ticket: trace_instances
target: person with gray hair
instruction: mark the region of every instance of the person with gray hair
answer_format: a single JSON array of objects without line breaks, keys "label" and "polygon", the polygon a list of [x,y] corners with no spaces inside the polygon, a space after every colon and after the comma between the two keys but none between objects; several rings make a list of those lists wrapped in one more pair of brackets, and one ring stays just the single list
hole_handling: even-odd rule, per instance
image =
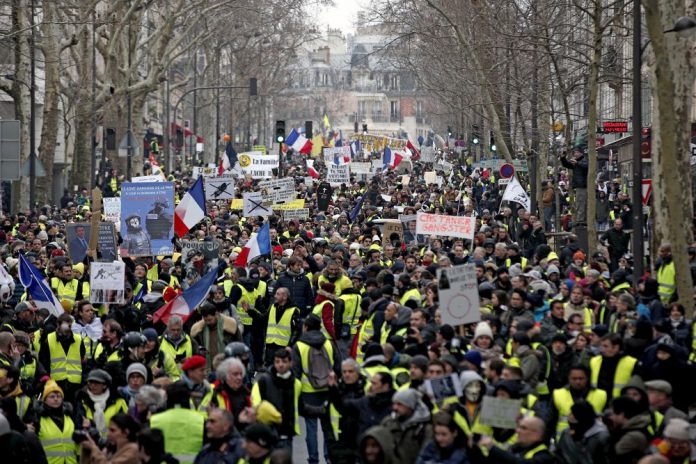
[{"label": "person with gray hair", "polygon": [[148,385],[143,385],[135,395],[135,404],[134,417],[144,424],[149,422],[151,415],[166,409],[166,396],[163,390],[154,386]]},{"label": "person with gray hair", "polygon": [[248,385],[245,381],[247,371],[241,360],[234,357],[225,359],[216,370],[217,380],[214,384],[214,395],[218,395],[218,403],[233,414],[235,423],[238,430],[242,431],[253,420],[250,416],[251,392]]},{"label": "person with gray hair", "polygon": [[183,360],[188,358],[199,351],[197,342],[184,332],[183,325],[183,321],[180,316],[172,315],[167,322],[167,328],[160,341],[160,350],[175,360],[180,370]]}]

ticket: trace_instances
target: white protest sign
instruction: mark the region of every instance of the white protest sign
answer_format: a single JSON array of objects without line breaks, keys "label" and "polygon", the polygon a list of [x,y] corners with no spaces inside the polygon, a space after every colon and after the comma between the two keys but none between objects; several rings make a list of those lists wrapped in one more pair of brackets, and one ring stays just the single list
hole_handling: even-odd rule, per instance
[{"label": "white protest sign", "polygon": [[436,182],[438,185],[438,187],[442,187],[444,180],[443,176],[436,176]]},{"label": "white protest sign", "polygon": [[428,171],[424,173],[424,179],[427,185],[428,184],[433,184],[437,182],[437,176],[435,171]]},{"label": "white protest sign", "polygon": [[283,210],[283,219],[286,221],[293,219],[307,219],[309,216],[309,208],[300,208],[302,209],[290,210]]},{"label": "white protest sign", "polygon": [[163,176],[159,175],[150,175],[146,176],[133,177],[130,181],[136,183],[155,182],[164,182],[165,180]]},{"label": "white protest sign", "polygon": [[202,175],[205,176],[216,176],[218,172],[218,168],[214,166],[204,166],[206,167],[194,166],[192,172],[192,177],[195,179]]},{"label": "white protest sign", "polygon": [[104,210],[105,220],[116,224],[120,224],[121,201],[121,197],[112,197],[110,198],[103,198],[102,202]]},{"label": "white protest sign", "polygon": [[114,303],[121,304],[125,302],[125,264],[121,261],[116,261],[112,262],[92,262],[90,265],[91,278],[90,276],[90,301],[94,303]]},{"label": "white protest sign", "polygon": [[277,155],[265,155],[260,151],[253,151],[251,152],[243,152],[238,155],[238,162],[241,172],[245,175],[250,175],[254,179],[269,179],[273,177],[273,170],[278,168],[279,164],[279,160]]},{"label": "white protest sign", "polygon": [[385,201],[387,202],[391,202],[392,201],[392,197],[391,195],[381,194],[381,198]]},{"label": "white protest sign", "polygon": [[323,149],[324,161],[326,165],[332,164],[336,164],[336,160],[341,164],[346,163],[350,163],[351,155],[350,146],[343,146],[341,147],[328,147]]},{"label": "white protest sign", "polygon": [[272,211],[270,207],[265,205],[264,204],[261,192],[247,192],[243,194],[243,217],[258,216],[268,216],[272,215]]},{"label": "white protest sign", "polygon": [[293,178],[283,178],[279,179],[269,180],[260,182],[259,185],[264,203],[269,204],[280,204],[292,201],[296,199],[295,183]]},{"label": "white protest sign", "polygon": [[458,216],[440,215],[418,212],[417,219],[416,230],[417,234],[444,236],[445,237],[457,237],[472,240],[475,229],[475,221],[473,217],[465,216]]},{"label": "white protest sign", "polygon": [[471,263],[447,268],[441,268],[437,269],[438,295],[442,317],[442,323],[454,326],[478,322],[481,317],[479,302],[478,285],[475,266]]},{"label": "white protest sign", "polygon": [[226,200],[233,199],[235,195],[235,178],[230,174],[224,174],[224,175],[213,177],[204,176],[204,184],[205,196],[207,201]]},{"label": "white protest sign", "polygon": [[404,186],[408,186],[410,182],[410,175],[403,175],[402,178],[402,185]]},{"label": "white protest sign", "polygon": [[481,424],[504,429],[515,429],[517,426],[517,421],[521,413],[521,400],[517,400],[484,396],[480,416],[480,420]]},{"label": "white protest sign", "polygon": [[447,375],[426,380],[424,384],[425,389],[429,396],[434,399],[438,405],[442,405],[445,400],[461,397],[463,393],[459,375],[455,374]]},{"label": "white protest sign", "polygon": [[355,174],[370,174],[372,166],[370,162],[355,162],[351,163],[350,168],[351,172]]},{"label": "white protest sign", "polygon": [[529,197],[524,189],[515,176],[513,176],[507,186],[502,197],[502,201],[506,201],[513,202],[517,203],[521,205],[529,212],[531,208],[531,202]]},{"label": "white protest sign", "polygon": [[421,150],[421,154],[420,161],[423,162],[434,162],[435,158],[435,151],[433,147],[423,147]]},{"label": "white protest sign", "polygon": [[304,179],[304,184],[309,187],[309,186],[313,185],[313,181],[317,180],[310,176],[305,176]]},{"label": "white protest sign", "polygon": [[350,166],[347,164],[340,165],[330,164],[328,166],[327,178],[325,179],[329,182],[331,186],[339,186],[342,184],[350,184]]}]

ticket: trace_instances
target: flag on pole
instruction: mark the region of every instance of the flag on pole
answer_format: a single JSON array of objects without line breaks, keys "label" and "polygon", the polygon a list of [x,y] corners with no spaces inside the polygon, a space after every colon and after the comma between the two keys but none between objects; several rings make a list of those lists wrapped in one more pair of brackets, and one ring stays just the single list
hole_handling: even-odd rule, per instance
[{"label": "flag on pole", "polygon": [[349,216],[351,223],[355,222],[360,212],[364,202],[365,196],[366,195],[362,195],[359,200],[350,213]]},{"label": "flag on pole", "polygon": [[181,238],[193,227],[206,217],[206,210],[205,197],[203,183],[203,176],[199,176],[194,184],[175,208],[174,227],[176,235]]},{"label": "flag on pole", "polygon": [[408,139],[406,147],[411,151],[412,155],[412,160],[416,161],[421,157],[420,152],[411,141],[412,140]]},{"label": "flag on pole", "polygon": [[309,154],[312,150],[312,142],[303,135],[299,133],[293,128],[288,136],[285,141],[286,145],[294,150],[299,153],[305,154]]},{"label": "flag on pole", "polygon": [[49,312],[57,317],[65,312],[60,302],[51,289],[45,277],[40,273],[38,269],[25,258],[21,253],[19,259],[19,275],[20,281],[33,301],[37,308],[46,308]]},{"label": "flag on pole", "polygon": [[269,224],[267,221],[261,228],[258,233],[251,237],[237,257],[234,264],[237,267],[244,267],[255,258],[263,255],[267,255],[271,253],[270,238],[270,231]]},{"label": "flag on pole", "polygon": [[308,159],[307,160],[307,166],[308,174],[312,177],[316,179],[320,179],[320,175],[318,172],[314,167],[314,160]]},{"label": "flag on pole", "polygon": [[211,287],[217,278],[218,268],[215,268],[205,275],[200,279],[154,313],[153,318],[153,324],[161,320],[166,324],[171,316],[176,315],[181,317],[184,322],[190,315],[206,298]]},{"label": "flag on pole", "polygon": [[515,202],[523,206],[527,211],[531,211],[531,204],[530,199],[523,187],[516,178],[516,176],[513,176],[506,188],[503,195],[502,200],[503,201]]},{"label": "flag on pole", "polygon": [[331,127],[329,119],[327,115],[326,114],[323,116],[323,120],[324,128],[328,130]]},{"label": "flag on pole", "polygon": [[225,150],[221,158],[218,173],[220,175],[234,167],[236,165],[238,158],[236,151],[234,149],[231,141],[228,141],[226,145]]},{"label": "flag on pole", "polygon": [[354,157],[358,155],[358,154],[361,150],[361,145],[359,140],[354,140],[354,141],[350,143],[351,155]]}]

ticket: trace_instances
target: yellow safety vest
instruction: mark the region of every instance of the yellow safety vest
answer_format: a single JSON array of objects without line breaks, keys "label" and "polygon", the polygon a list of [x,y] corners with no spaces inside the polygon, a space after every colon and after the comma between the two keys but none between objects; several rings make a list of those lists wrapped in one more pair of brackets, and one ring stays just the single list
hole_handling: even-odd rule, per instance
[{"label": "yellow safety vest", "polygon": [[453,417],[455,422],[468,438],[476,434],[492,436],[493,432],[492,427],[485,425],[481,424],[479,420],[480,414],[475,417],[472,426],[470,426],[467,420],[460,412],[455,410]]},{"label": "yellow safety vest", "polygon": [[[617,398],[621,395],[621,391],[628,382],[634,369],[637,359],[628,355],[624,355],[617,365],[614,376],[614,380],[612,392],[611,391],[612,398]],[[597,385],[603,359],[601,355],[597,355],[590,360],[591,376],[591,381],[592,387],[597,388]]]},{"label": "yellow safety vest", "polygon": [[70,344],[67,355],[58,339],[56,333],[52,332],[47,337],[47,341],[50,357],[50,374],[52,379],[56,381],[67,380],[71,383],[76,384],[81,384],[82,380],[82,369],[81,352],[80,348],[82,341],[81,337],[77,334],[72,334],[74,342]]},{"label": "yellow safety vest", "polygon": [[[591,329],[593,325],[593,313],[591,309],[586,307],[585,306],[583,313],[583,325],[585,330],[589,332]],[[564,309],[567,309],[570,304],[570,300],[564,304]]]},{"label": "yellow safety vest", "polygon": [[201,414],[207,419],[208,413],[208,409],[214,399],[218,408],[224,408],[225,403],[224,399],[221,394],[216,392],[215,388],[211,387],[208,391],[203,397],[197,407],[196,406],[194,401],[190,398],[190,409],[196,411]]},{"label": "yellow safety vest", "polygon": [[343,294],[339,297],[344,303],[344,309],[342,321],[344,325],[349,325],[351,335],[355,335],[357,333],[359,316],[358,314],[362,300],[361,296],[357,294]]},{"label": "yellow safety vest", "polygon": [[[574,404],[574,400],[568,387],[553,390],[553,401],[558,413],[558,419],[556,431],[558,437],[563,430],[569,427],[568,421],[568,417]],[[607,402],[607,395],[604,390],[593,388],[589,392],[585,400],[591,404],[597,415],[601,414]]]},{"label": "yellow safety vest", "polygon": [[[520,263],[522,271],[523,270],[526,268],[528,262],[527,258],[523,257],[522,256]],[[511,258],[507,258],[505,262],[507,268],[509,269],[512,264]]]},{"label": "yellow safety vest", "polygon": [[[299,380],[295,379],[293,384],[294,410],[294,429],[296,435],[300,435],[299,406],[299,399],[302,392],[302,384]],[[252,407],[257,408],[259,405],[265,398],[262,397],[257,381],[253,386],[251,392],[251,397]],[[283,414],[286,412],[277,410]]]},{"label": "yellow safety vest", "polygon": [[177,407],[154,415],[150,419],[150,428],[161,430],[165,438],[165,451],[172,454],[182,464],[193,463],[197,454],[201,449],[203,445],[203,438],[205,422],[205,417],[199,412],[184,408]]},{"label": "yellow safety vest", "polygon": [[141,290],[143,286],[143,282],[147,285],[146,293],[150,293],[152,285],[152,280],[146,279],[143,281],[139,282],[137,282],[134,289],[133,290],[133,296],[137,296]]},{"label": "yellow safety vest", "polygon": [[174,359],[179,368],[184,359],[191,357],[193,354],[193,347],[191,339],[189,335],[183,334],[185,341],[175,348],[173,344],[164,337],[160,337],[160,351],[163,351],[167,355]]},{"label": "yellow safety vest", "polygon": [[[115,402],[111,404],[104,410],[104,414],[105,420],[103,429],[100,429],[99,431],[102,437],[106,437],[108,429],[108,425],[112,417],[119,413],[128,413],[128,406],[123,398],[118,398]],[[94,417],[93,410],[89,406],[83,402],[83,404],[86,414],[86,418],[93,421]]]},{"label": "yellow safety vest", "polygon": [[296,307],[290,307],[285,310],[279,322],[276,317],[276,307],[274,303],[269,311],[266,338],[266,344],[273,344],[285,347],[288,346],[292,335],[292,319],[295,313],[300,310]]},{"label": "yellow safety vest", "polygon": [[[335,308],[335,304],[330,300],[327,300],[315,305],[312,311],[313,314],[319,317],[322,321],[321,331],[327,339],[330,339],[331,337],[326,328],[323,322],[322,314],[322,310],[325,304],[327,303],[331,305],[332,319],[334,314]],[[335,326],[334,331],[337,331],[337,328]]]},{"label": "yellow safety vest", "polygon": [[398,329],[394,332],[392,328],[387,329],[384,326],[380,334],[380,344],[386,344],[390,336],[404,336],[407,332],[407,328],[405,327]]},{"label": "yellow safety vest", "polygon": [[[345,275],[341,275],[333,284],[335,285],[335,289],[334,293],[336,296],[340,296],[344,290],[344,289],[349,288],[353,288],[352,280]],[[321,288],[321,285],[326,282],[329,282],[328,278],[322,274],[318,279],[317,288]]]},{"label": "yellow safety vest", "polygon": [[32,399],[28,396],[24,394],[15,397],[15,399],[17,410],[17,415],[22,421],[28,410],[31,403],[32,403]]},{"label": "yellow safety vest", "polygon": [[658,294],[663,304],[668,304],[676,290],[676,272],[674,263],[673,261],[668,264],[660,267],[657,272],[658,290]]},{"label": "yellow safety vest", "polygon": [[47,458],[48,464],[77,464],[76,447],[72,439],[75,428],[73,421],[68,415],[64,415],[64,419],[63,430],[59,429],[55,422],[51,419],[47,417],[40,418],[40,428],[38,437],[41,443]]},{"label": "yellow safety vest", "polygon": [[[310,345],[300,341],[297,344],[300,356],[302,371],[300,380],[303,393],[309,393],[327,391],[329,388],[317,389],[312,386],[309,380],[309,359]],[[332,365],[333,365],[334,361],[333,347],[330,341],[327,339],[323,345],[326,350]]]},{"label": "yellow safety vest", "polygon": [[367,339],[371,339],[374,335],[374,317],[375,313],[374,313],[368,317],[368,318],[363,324],[359,334],[358,341],[358,349],[356,355],[356,361],[360,364],[362,364],[364,357],[364,353],[360,348],[364,345]]},{"label": "yellow safety vest", "polygon": [[410,289],[404,293],[400,300],[400,305],[405,305],[408,300],[412,299],[416,301],[418,305],[419,306],[420,306],[422,299],[422,297],[418,289],[414,288]]},{"label": "yellow safety vest", "polygon": [[[80,283],[80,281],[76,279],[73,279],[66,283],[64,283],[62,279],[56,277],[52,278],[51,286],[59,301],[65,300],[69,302],[74,305]],[[85,295],[83,291],[83,297],[90,294],[88,290],[86,295]],[[87,282],[83,283],[88,286]]]},{"label": "yellow safety vest", "polygon": [[243,325],[248,326],[252,326],[253,320],[251,317],[242,306],[242,302],[246,302],[249,306],[250,309],[255,308],[256,300],[258,296],[257,290],[251,291],[246,290],[243,285],[237,284],[241,291],[241,296],[237,303],[236,309],[241,321]]},{"label": "yellow safety vest", "polygon": [[37,360],[32,356],[30,363],[26,363],[21,367],[20,372],[20,379],[25,380],[29,380],[33,381],[35,376],[37,364]]},{"label": "yellow safety vest", "polygon": [[524,458],[525,460],[529,460],[533,458],[539,452],[548,450],[547,446],[545,444],[541,444],[536,447],[528,451],[524,454]]}]

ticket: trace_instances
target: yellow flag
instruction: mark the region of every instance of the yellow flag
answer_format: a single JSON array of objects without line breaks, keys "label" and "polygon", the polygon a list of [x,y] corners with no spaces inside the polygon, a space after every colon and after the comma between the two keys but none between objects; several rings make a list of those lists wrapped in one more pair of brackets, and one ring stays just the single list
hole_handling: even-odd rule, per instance
[{"label": "yellow flag", "polygon": [[330,129],[331,126],[330,123],[328,116],[325,114],[323,118],[324,128],[326,129]]},{"label": "yellow flag", "polygon": [[322,153],[323,143],[323,138],[321,134],[314,136],[312,140],[312,148],[311,155],[313,156],[317,156],[321,154]]}]

